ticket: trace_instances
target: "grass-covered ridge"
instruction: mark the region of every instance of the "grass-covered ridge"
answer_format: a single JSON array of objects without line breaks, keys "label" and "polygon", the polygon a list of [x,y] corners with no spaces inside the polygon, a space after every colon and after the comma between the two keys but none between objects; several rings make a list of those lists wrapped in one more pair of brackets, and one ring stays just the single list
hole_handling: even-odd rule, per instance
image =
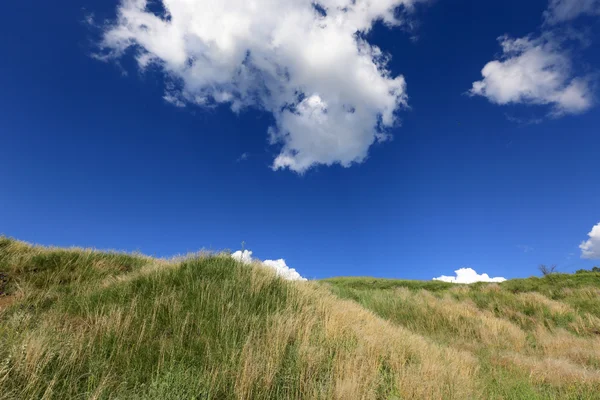
[{"label": "grass-covered ridge", "polygon": [[339,299],[319,282],[285,282],[268,269],[241,265],[227,255],[200,255],[178,260],[157,260],[142,256],[73,249],[69,250],[34,247],[3,237],[0,241],[0,271],[8,276],[7,294],[11,301],[0,307],[0,399],[70,398],[167,399],[277,399],[478,398],[482,390],[474,377],[478,367],[468,353],[438,345],[376,316],[353,302]]},{"label": "grass-covered ridge", "polygon": [[508,281],[503,284],[458,286],[442,282],[395,281],[366,278],[339,278],[316,282],[291,282],[280,279],[268,267],[242,265],[227,254],[200,254],[167,261],[136,254],[37,247],[0,236],[0,399],[182,399],[516,399],[555,398],[600,399],[600,276],[596,274],[558,275],[547,278]]},{"label": "grass-covered ridge", "polygon": [[390,321],[443,346],[468,351],[478,360],[478,378],[485,388],[483,398],[524,399],[547,398],[600,399],[600,273],[554,274],[541,278],[514,279],[498,284],[481,283],[469,285],[457,285],[440,282],[428,282],[363,278],[332,278],[323,281],[340,297],[350,299]]}]

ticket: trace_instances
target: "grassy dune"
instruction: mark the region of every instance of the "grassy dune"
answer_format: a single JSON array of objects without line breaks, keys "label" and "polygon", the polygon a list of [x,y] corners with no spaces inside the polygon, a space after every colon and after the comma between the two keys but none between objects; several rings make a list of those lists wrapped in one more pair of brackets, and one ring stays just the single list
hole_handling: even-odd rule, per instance
[{"label": "grassy dune", "polygon": [[34,247],[2,236],[0,240],[0,399],[433,399],[600,398],[600,275],[556,276],[545,280],[510,281],[503,284],[456,287],[445,283],[342,278],[315,282],[287,282],[260,265],[244,266],[225,255],[198,254],[171,260],[89,250]]}]

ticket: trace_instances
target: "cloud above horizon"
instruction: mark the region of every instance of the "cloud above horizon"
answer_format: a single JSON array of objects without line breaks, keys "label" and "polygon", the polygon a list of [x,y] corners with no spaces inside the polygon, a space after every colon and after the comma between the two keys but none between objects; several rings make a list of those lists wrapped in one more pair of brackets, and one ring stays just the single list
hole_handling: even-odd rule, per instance
[{"label": "cloud above horizon", "polygon": [[498,277],[490,278],[488,274],[478,274],[474,269],[470,268],[461,268],[455,271],[456,276],[445,276],[443,275],[437,278],[433,278],[433,280],[459,284],[469,284],[479,282],[496,282],[498,283],[506,281],[506,279],[502,277]]},{"label": "cloud above horizon", "polygon": [[551,107],[546,116],[555,118],[570,114],[580,114],[590,109],[595,102],[591,75],[578,76],[573,65],[573,49],[567,49],[567,43],[579,41],[583,43],[587,40],[584,32],[580,32],[565,24],[582,15],[600,15],[600,0],[550,0],[547,8],[544,12],[544,26],[539,36],[531,34],[520,38],[512,38],[508,35],[500,36],[498,40],[502,48],[502,54],[499,59],[488,62],[481,71],[483,79],[473,83],[469,95],[486,97],[490,102],[501,105],[516,104],[543,105]]},{"label": "cloud above horizon", "polygon": [[600,222],[592,228],[592,230],[588,233],[589,239],[581,243],[579,247],[581,250],[581,258],[588,259],[600,259]]},{"label": "cloud above horizon", "polygon": [[[105,25],[98,58],[104,60],[118,59],[133,52],[141,70],[156,66],[165,73],[165,100],[179,107],[194,105],[205,107],[226,104],[235,112],[251,107],[273,114],[274,123],[268,132],[270,144],[280,146],[280,152],[273,162],[272,169],[288,169],[301,173],[314,166],[339,164],[345,167],[364,161],[372,144],[389,139],[389,129],[397,125],[397,111],[407,106],[406,84],[403,75],[392,76],[387,67],[389,56],[365,40],[365,35],[378,20],[390,27],[405,25],[406,19],[416,3],[427,0],[322,0],[315,2],[308,0],[207,0],[196,2],[184,0],[161,0],[151,3],[146,0],[122,0],[118,8],[116,21]],[[156,3],[164,7],[156,12]]]},{"label": "cloud above horizon", "polygon": [[246,250],[239,250],[231,254],[231,257],[245,264],[259,263],[274,270],[278,276],[282,277],[283,279],[295,281],[307,281],[307,279],[301,276],[294,268],[290,268],[286,263],[284,259],[273,260],[269,260],[261,261],[252,257],[252,251]]},{"label": "cloud above horizon", "polygon": [[539,38],[527,37],[514,39],[504,35],[498,39],[503,51],[501,59],[487,63],[482,71],[483,80],[474,82],[469,94],[486,97],[490,102],[501,105],[514,104],[526,104],[547,105],[551,106],[550,116],[556,117],[568,114],[578,114],[587,111],[594,103],[590,83],[587,78],[574,76],[572,62],[569,54],[552,35],[543,35]]}]

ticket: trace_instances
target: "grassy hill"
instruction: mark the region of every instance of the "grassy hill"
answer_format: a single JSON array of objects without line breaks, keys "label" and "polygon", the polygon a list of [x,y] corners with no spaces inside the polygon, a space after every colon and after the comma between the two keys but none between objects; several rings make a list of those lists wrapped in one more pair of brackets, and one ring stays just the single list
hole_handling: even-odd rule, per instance
[{"label": "grassy hill", "polygon": [[484,389],[484,398],[521,399],[547,398],[600,399],[600,273],[570,274],[555,274],[540,278],[517,279],[498,284],[455,285],[441,282],[424,282],[355,278],[338,278],[325,280],[339,297],[352,300],[389,321],[444,347],[468,352],[476,359],[478,368],[477,379]]},{"label": "grassy hill", "polygon": [[226,255],[199,254],[168,260],[136,255],[77,249],[42,248],[0,237],[0,399],[141,399],[516,399],[555,398],[600,399],[600,274],[563,275],[458,287],[442,282],[395,281],[364,278],[338,278],[315,282],[287,282],[261,265],[245,266]]}]

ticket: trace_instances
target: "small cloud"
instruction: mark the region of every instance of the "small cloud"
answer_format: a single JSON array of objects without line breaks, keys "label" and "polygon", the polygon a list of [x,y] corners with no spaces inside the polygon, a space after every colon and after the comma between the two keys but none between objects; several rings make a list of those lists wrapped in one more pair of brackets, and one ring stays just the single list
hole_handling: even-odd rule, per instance
[{"label": "small cloud", "polygon": [[232,253],[231,257],[238,261],[239,261],[245,264],[249,264],[253,262],[252,256],[252,252],[247,250],[242,250],[244,251],[237,251],[233,253]]},{"label": "small cloud", "polygon": [[[524,104],[545,105],[550,107],[549,117],[555,118],[570,114],[579,114],[585,112],[593,106],[594,102],[590,78],[574,76],[573,65],[569,52],[563,48],[561,41],[553,34],[546,33],[537,38],[530,36],[515,39],[505,36],[499,38],[503,53],[501,59],[492,61],[486,64],[482,71],[483,80],[474,82],[469,94],[473,96],[482,96],[487,98],[490,102],[501,105],[514,104]],[[531,121],[522,121],[532,123],[540,123],[535,119]]]},{"label": "small cloud", "polygon": [[525,253],[531,252],[535,249],[533,247],[526,245],[518,245],[517,248],[518,248]]},{"label": "small cloud", "polygon": [[600,259],[600,222],[592,228],[592,230],[588,233],[589,239],[581,243],[579,247],[581,250],[581,258],[588,259]]},{"label": "small cloud", "polygon": [[507,280],[505,278],[501,277],[490,278],[488,274],[477,274],[477,272],[471,268],[461,268],[455,271],[456,276],[441,276],[437,278],[433,278],[433,280],[461,284],[469,284],[477,282],[503,282]]},{"label": "small cloud", "polygon": [[247,160],[249,158],[249,154],[246,152],[245,152],[235,161],[239,163],[240,162]]},{"label": "small cloud", "polygon": [[290,268],[286,263],[284,259],[280,259],[276,260],[266,260],[262,263],[266,266],[272,268],[276,271],[278,275],[288,280],[295,280],[304,281],[308,280],[304,278],[293,268]]},{"label": "small cloud", "polygon": [[302,277],[294,268],[290,268],[286,263],[284,259],[272,260],[268,260],[262,261],[252,258],[252,251],[245,250],[232,253],[231,257],[240,262],[247,265],[255,262],[259,263],[274,270],[276,274],[284,279],[294,281],[307,281],[307,279]]}]

